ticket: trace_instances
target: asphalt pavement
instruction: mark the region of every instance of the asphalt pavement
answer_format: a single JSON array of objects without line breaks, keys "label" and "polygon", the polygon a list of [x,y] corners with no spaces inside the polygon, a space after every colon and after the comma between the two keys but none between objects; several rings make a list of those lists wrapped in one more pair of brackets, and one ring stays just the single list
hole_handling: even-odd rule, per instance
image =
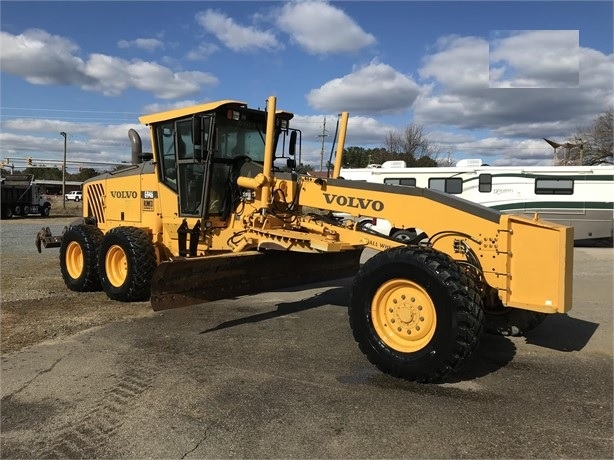
[{"label": "asphalt pavement", "polygon": [[552,316],[525,338],[485,336],[473,360],[446,384],[426,385],[403,381],[383,374],[369,364],[353,340],[347,318],[350,279],[261,294],[162,312],[89,330],[65,340],[55,340],[2,356],[1,458],[562,458],[613,458],[613,249],[575,248],[574,307],[568,315]]}]

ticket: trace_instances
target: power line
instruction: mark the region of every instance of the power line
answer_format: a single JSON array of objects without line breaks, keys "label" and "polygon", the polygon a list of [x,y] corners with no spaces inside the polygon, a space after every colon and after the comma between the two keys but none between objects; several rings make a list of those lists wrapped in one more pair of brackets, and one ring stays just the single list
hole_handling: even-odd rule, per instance
[{"label": "power line", "polygon": [[0,110],[20,110],[43,111],[65,112],[78,113],[95,113],[118,114],[125,114],[134,115],[132,114],[140,115],[140,112],[116,111],[111,111],[89,110],[84,110],[62,109],[36,108],[20,107],[12,107],[0,106]]}]

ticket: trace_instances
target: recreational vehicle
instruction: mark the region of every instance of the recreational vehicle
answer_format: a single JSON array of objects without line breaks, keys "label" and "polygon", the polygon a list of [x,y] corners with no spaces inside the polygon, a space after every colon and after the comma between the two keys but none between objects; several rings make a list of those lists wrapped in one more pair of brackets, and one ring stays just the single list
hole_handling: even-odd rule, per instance
[{"label": "recreational vehicle", "polygon": [[[436,167],[408,168],[403,161],[391,161],[365,168],[343,169],[340,174],[344,179],[364,181],[395,186],[410,186],[434,189],[507,213],[531,215],[538,213],[540,219],[574,227],[574,237],[576,244],[611,241],[614,233],[614,165],[582,166],[517,166],[501,167],[484,165],[480,159],[474,160],[462,160],[453,167]],[[374,231],[402,240],[412,240],[420,231],[415,228],[397,228],[390,222],[372,219],[366,216],[358,222],[363,229]]]}]

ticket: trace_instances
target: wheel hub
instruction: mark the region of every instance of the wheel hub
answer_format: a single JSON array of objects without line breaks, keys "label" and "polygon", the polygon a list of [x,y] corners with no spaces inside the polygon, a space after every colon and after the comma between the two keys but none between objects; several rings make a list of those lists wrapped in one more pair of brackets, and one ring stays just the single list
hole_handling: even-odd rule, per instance
[{"label": "wheel hub", "polygon": [[383,284],[378,290],[374,296],[371,309],[374,328],[381,339],[390,347],[401,352],[414,352],[420,350],[429,343],[434,334],[436,326],[436,313],[433,302],[427,292],[419,285],[409,280],[401,279],[393,279]]},{"label": "wheel hub", "polygon": [[123,249],[118,245],[113,245],[108,250],[105,257],[105,269],[109,283],[116,287],[120,287],[126,281],[128,269],[127,257]]},{"label": "wheel hub", "polygon": [[79,243],[75,241],[71,241],[66,248],[66,252],[65,259],[67,272],[72,279],[78,279],[82,274],[84,266],[84,256],[83,251]]}]

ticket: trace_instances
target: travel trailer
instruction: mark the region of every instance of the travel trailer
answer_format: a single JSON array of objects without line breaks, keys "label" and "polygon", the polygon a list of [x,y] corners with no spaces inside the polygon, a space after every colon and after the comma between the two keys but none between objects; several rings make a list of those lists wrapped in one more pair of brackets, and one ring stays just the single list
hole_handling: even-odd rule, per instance
[{"label": "travel trailer", "polygon": [[[435,167],[407,168],[404,161],[391,161],[378,165],[370,165],[366,168],[342,169],[340,174],[344,179],[386,184],[393,186],[412,186],[438,190],[500,211],[504,213],[531,215],[538,213],[539,219],[574,227],[574,239],[577,244],[607,241],[612,239],[614,231],[614,165],[580,166],[508,166],[504,167],[484,165],[480,159],[460,160],[454,167]],[[363,228],[403,240],[411,239],[420,233],[418,228],[397,228],[388,221],[373,221],[366,216],[358,222]]]}]

